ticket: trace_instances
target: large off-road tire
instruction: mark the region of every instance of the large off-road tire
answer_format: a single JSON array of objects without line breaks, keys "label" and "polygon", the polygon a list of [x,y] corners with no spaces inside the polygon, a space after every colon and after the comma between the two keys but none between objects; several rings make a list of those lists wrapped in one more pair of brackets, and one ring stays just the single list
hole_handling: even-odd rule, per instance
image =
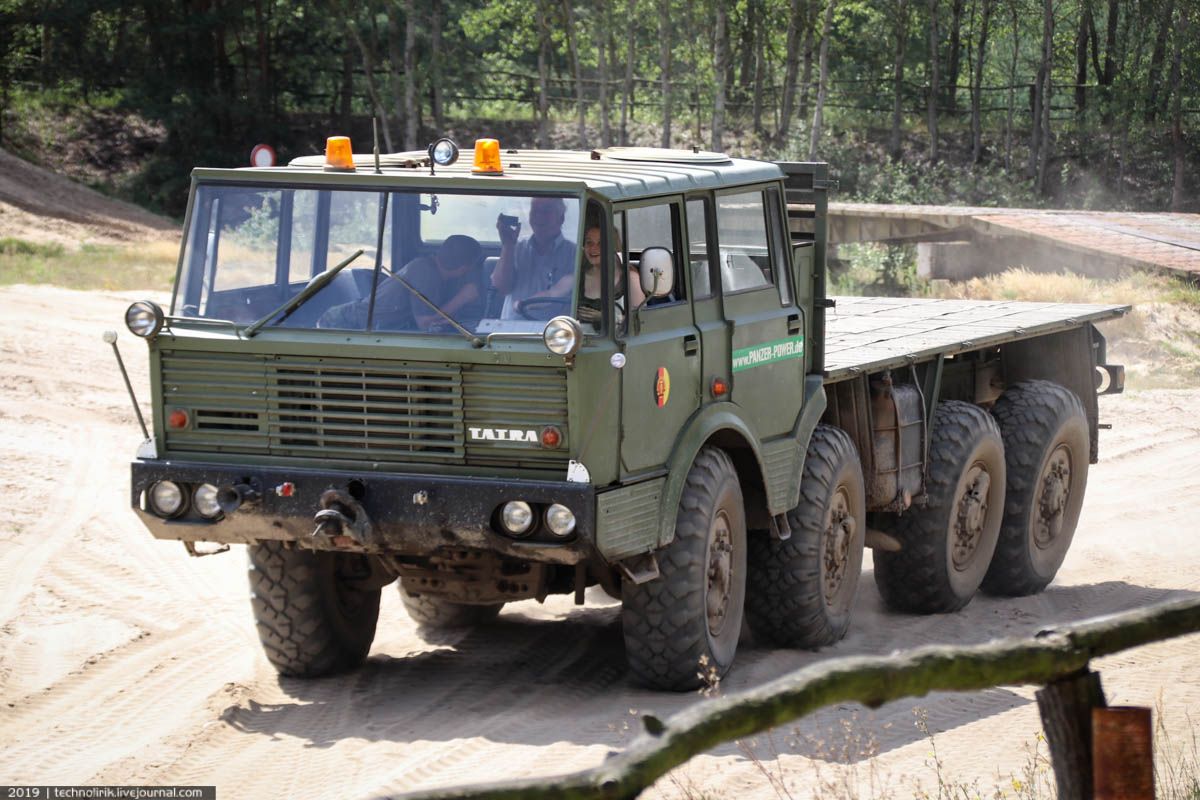
[{"label": "large off-road tire", "polygon": [[940,401],[934,415],[926,490],[927,503],[895,517],[886,528],[902,544],[898,553],[877,549],[874,554],[874,578],[886,604],[896,610],[919,613],[943,613],[959,610],[968,604],[982,582],[996,548],[1005,498],[1005,464],[1002,440],[995,420],[985,410],[964,401]]},{"label": "large off-road tire", "polygon": [[380,589],[365,590],[355,587],[355,580],[370,571],[356,568],[363,556],[285,548],[283,542],[267,541],[249,546],[249,576],[256,627],[267,658],[281,675],[296,677],[317,677],[355,668],[366,658],[374,637],[379,611]]},{"label": "large off-road tire", "polygon": [[400,596],[407,613],[420,627],[432,630],[443,630],[474,627],[491,621],[496,617],[505,604],[473,605],[453,602],[437,596],[409,590],[402,578],[398,585]]},{"label": "large off-road tire", "polygon": [[746,531],[742,492],[733,463],[724,451],[711,447],[702,448],[689,470],[678,507],[674,540],[657,554],[660,577],[640,585],[626,583],[622,590],[622,619],[627,658],[634,680],[653,689],[688,690],[726,674],[733,662],[742,624],[746,582]]},{"label": "large off-road tire", "polygon": [[1053,580],[1071,544],[1082,505],[1090,457],[1089,424],[1082,403],[1074,393],[1056,383],[1038,380],[1019,383],[1007,388],[991,410],[998,423],[1004,443],[1007,473],[1007,491],[999,542],[981,588],[989,594],[1019,597],[1040,592]]},{"label": "large off-road tire", "polygon": [[858,452],[848,434],[837,428],[820,424],[812,434],[800,480],[800,504],[787,514],[792,536],[783,542],[764,533],[751,536],[749,544],[747,618],[755,635],[780,646],[813,648],[832,644],[843,638],[849,626],[861,568],[866,527],[865,486]]}]

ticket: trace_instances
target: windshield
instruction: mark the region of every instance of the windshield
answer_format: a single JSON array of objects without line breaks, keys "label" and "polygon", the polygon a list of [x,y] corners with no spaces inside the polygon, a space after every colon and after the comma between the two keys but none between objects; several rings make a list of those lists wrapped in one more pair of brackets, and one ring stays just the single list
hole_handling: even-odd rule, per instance
[{"label": "windshield", "polygon": [[[172,311],[175,316],[223,320],[245,325],[267,318],[264,327],[313,328],[337,330],[454,333],[458,324],[472,333],[540,332],[548,319],[573,312],[580,255],[576,240],[580,222],[579,199],[571,197],[530,195],[200,185],[196,191],[185,247],[183,267]],[[297,296],[315,279],[361,250],[362,254],[306,298]]]}]

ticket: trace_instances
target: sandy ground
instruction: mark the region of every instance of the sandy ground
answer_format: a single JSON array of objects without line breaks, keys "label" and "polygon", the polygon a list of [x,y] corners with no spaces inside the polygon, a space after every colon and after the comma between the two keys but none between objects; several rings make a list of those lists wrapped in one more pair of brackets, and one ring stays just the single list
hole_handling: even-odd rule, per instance
[{"label": "sandy ground", "polygon": [[[494,627],[429,641],[420,636],[390,587],[385,592],[379,632],[368,664],[351,675],[311,682],[279,679],[261,655],[249,610],[243,550],[192,560],[178,543],[155,541],[128,509],[128,463],[141,437],[102,329],[119,327],[130,296],[17,286],[0,290],[0,487],[7,502],[0,538],[0,783],[216,784],[221,798],[352,798],[494,778],[558,773],[594,765],[632,739],[641,712],[669,715],[705,698],[644,692],[627,684],[617,606],[591,591],[583,609],[564,599],[510,605]],[[1200,559],[1192,523],[1200,490],[1200,390],[1151,390],[1101,400],[1105,431],[1076,542],[1057,581],[1041,596],[1013,601],[979,597],[960,614],[923,618],[886,613],[867,567],[852,630],[844,642],[820,654],[769,649],[745,641],[725,690],[744,689],[831,655],[874,653],[935,642],[976,642],[1200,592]],[[1039,723],[1030,688],[1004,688],[968,695],[940,695],[890,704],[874,712],[855,706],[833,708],[750,742],[718,748],[660,782],[651,793],[661,797],[911,796],[938,783],[932,752],[944,763],[942,778],[1015,791],[1010,779],[1032,763]],[[1158,706],[1170,741],[1163,756],[1182,746],[1200,712],[1200,635],[1129,652],[1099,663],[1110,703]],[[123,350],[144,404],[147,397],[145,350],[123,331]],[[923,715],[933,740],[914,724]]]},{"label": "sandy ground", "polygon": [[113,199],[62,176],[36,166],[0,149],[0,238],[13,237],[33,242],[62,244],[67,247],[76,247],[82,244],[110,244],[158,240],[167,235],[178,235],[179,227],[169,220],[152,214],[137,206]]}]

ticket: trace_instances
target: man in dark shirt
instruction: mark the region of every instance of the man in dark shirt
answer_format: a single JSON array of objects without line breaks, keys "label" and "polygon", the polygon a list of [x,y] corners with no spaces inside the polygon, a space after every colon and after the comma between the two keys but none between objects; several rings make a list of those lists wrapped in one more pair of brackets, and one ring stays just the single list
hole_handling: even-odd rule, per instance
[{"label": "man in dark shirt", "polygon": [[[452,235],[442,242],[433,256],[422,256],[412,260],[397,274],[450,317],[469,330],[474,330],[483,314],[486,297],[486,286],[482,272],[482,248],[474,238],[461,235]],[[372,329],[383,331],[415,331],[440,332],[453,329],[449,322],[402,283],[388,275],[379,277]],[[331,308],[320,320],[319,328],[365,329],[369,298]]]}]

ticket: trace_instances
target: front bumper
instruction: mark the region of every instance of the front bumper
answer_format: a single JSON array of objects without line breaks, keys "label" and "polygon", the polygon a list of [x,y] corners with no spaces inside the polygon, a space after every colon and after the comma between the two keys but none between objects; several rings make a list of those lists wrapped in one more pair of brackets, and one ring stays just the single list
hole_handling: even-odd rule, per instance
[{"label": "front bumper", "polygon": [[[478,548],[518,559],[571,565],[594,557],[596,492],[590,484],[514,479],[479,479],[417,474],[386,474],[304,469],[265,468],[157,460],[138,460],[131,463],[131,504],[151,533],[159,539],[247,544],[260,540],[291,540],[319,549],[332,548],[423,557],[445,548]],[[148,509],[145,492],[159,480],[169,480],[192,487],[207,483],[220,487],[248,484],[258,490],[258,498],[215,520],[205,520],[190,509],[175,519],[164,519]],[[576,531],[564,541],[553,538],[541,524],[529,537],[516,539],[498,533],[493,526],[497,509],[509,500],[523,500],[543,509],[553,502],[567,506],[576,515]],[[353,495],[370,519],[371,536],[363,542],[344,536],[332,543],[325,537],[314,537],[314,515],[321,510],[321,496],[330,489]]]}]

